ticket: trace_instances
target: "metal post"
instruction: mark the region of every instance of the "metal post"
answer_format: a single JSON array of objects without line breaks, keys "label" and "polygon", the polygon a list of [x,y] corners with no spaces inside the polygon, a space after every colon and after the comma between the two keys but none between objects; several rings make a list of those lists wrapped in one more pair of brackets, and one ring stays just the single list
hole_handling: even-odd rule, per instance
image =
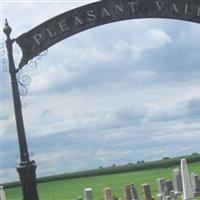
[{"label": "metal post", "polygon": [[13,49],[12,47],[14,40],[10,38],[10,35],[12,30],[8,23],[6,19],[4,30],[4,34],[5,33],[7,37],[6,44],[8,55],[9,67],[9,71],[11,79],[13,98],[14,107],[15,115],[17,130],[18,138],[20,153],[20,158],[21,162],[20,162],[18,167],[17,168],[19,175],[23,193],[23,200],[39,200],[36,184],[36,166],[35,161],[30,161],[28,150],[25,133],[23,118],[22,111],[21,103],[18,86],[17,77],[16,79],[17,69],[16,71],[13,55]]}]

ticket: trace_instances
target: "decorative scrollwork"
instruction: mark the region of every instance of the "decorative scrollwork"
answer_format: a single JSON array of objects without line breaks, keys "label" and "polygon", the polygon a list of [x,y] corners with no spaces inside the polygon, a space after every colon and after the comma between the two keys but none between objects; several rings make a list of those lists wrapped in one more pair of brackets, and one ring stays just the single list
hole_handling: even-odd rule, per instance
[{"label": "decorative scrollwork", "polygon": [[4,72],[8,72],[9,71],[8,68],[8,60],[6,46],[4,42],[0,42],[0,50],[1,64],[3,66],[1,66]]},{"label": "decorative scrollwork", "polygon": [[46,56],[48,53],[48,49],[44,51],[39,54],[36,58],[38,61],[42,59],[42,57]]},{"label": "decorative scrollwork", "polygon": [[[26,96],[28,94],[28,90],[27,87],[31,82],[31,77],[24,73],[29,72],[37,68],[38,64],[36,63],[41,60],[44,55],[45,57],[48,53],[48,50],[47,50],[43,52],[33,59],[29,61],[27,65],[22,69],[18,71],[18,82],[20,87],[19,92],[20,92],[20,96]],[[26,107],[26,106],[27,105],[23,106]]]},{"label": "decorative scrollwork", "polygon": [[27,87],[30,83],[31,82],[31,78],[27,75],[25,75],[23,70],[20,70],[17,77],[18,79],[19,87],[20,85],[19,92],[21,96],[26,96],[28,94],[28,90]]},{"label": "decorative scrollwork", "polygon": [[48,54],[48,49],[44,51],[34,58],[28,62],[28,63],[24,68],[23,66],[23,71],[26,72],[32,71],[32,70],[36,69],[38,65],[37,62],[43,59],[41,58],[45,56]]}]

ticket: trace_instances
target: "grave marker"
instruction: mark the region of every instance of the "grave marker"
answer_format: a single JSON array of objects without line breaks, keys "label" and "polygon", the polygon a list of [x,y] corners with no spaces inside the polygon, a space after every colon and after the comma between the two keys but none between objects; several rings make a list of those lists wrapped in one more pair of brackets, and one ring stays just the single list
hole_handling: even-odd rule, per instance
[{"label": "grave marker", "polygon": [[126,185],[124,187],[124,192],[123,190],[124,196],[124,200],[132,200],[131,192],[130,187],[131,189],[131,184]]},{"label": "grave marker", "polygon": [[172,181],[168,180],[166,180],[164,184],[164,194],[166,195],[170,195],[170,193],[173,189],[173,185]]},{"label": "grave marker", "polygon": [[6,200],[5,192],[4,191],[3,186],[0,186],[0,200]]},{"label": "grave marker", "polygon": [[193,190],[192,187],[190,178],[187,164],[186,159],[181,159],[181,173],[183,185],[183,200],[193,200],[194,198]]},{"label": "grave marker", "polygon": [[164,190],[165,180],[164,178],[158,178],[156,181],[157,185],[157,189],[159,194],[164,194]]},{"label": "grave marker", "polygon": [[111,188],[108,187],[103,189],[104,200],[113,200],[112,193],[112,192]]},{"label": "grave marker", "polygon": [[152,200],[152,198],[150,186],[148,183],[144,183],[146,184],[142,184],[142,192],[143,190],[145,200]]},{"label": "grave marker", "polygon": [[174,169],[172,173],[172,180],[174,188],[175,191],[182,192],[183,190],[182,180],[181,173],[180,169]]},{"label": "grave marker", "polygon": [[131,200],[139,200],[136,188],[133,184],[130,186]]},{"label": "grave marker", "polygon": [[199,177],[196,173],[192,173],[191,176],[191,181],[193,189],[194,194],[195,196],[200,195],[200,190]]},{"label": "grave marker", "polygon": [[84,193],[85,191],[85,196],[86,200],[93,200],[92,188],[85,188]]}]

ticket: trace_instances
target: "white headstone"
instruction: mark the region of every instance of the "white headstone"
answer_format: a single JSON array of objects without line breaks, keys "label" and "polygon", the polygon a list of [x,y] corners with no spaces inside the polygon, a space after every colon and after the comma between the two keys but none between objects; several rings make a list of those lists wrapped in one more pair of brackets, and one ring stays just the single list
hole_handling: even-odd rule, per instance
[{"label": "white headstone", "polygon": [[0,186],[0,200],[6,200],[5,192],[4,191],[3,186]]},{"label": "white headstone", "polygon": [[86,200],[93,200],[92,188],[85,188],[84,193],[85,191],[85,196]]},{"label": "white headstone", "polygon": [[182,178],[183,190],[183,200],[193,200],[194,198],[193,190],[190,177],[188,168],[187,164],[186,159],[181,159],[181,174]]}]

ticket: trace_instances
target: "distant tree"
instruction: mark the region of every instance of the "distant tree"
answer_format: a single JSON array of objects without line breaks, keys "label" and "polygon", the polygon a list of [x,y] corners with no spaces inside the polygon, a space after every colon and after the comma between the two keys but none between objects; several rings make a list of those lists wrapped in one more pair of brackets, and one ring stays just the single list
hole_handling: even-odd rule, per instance
[{"label": "distant tree", "polygon": [[171,158],[170,157],[163,157],[162,160],[166,160]]},{"label": "distant tree", "polygon": [[192,156],[197,155],[199,154],[195,152],[191,154],[194,155]]},{"label": "distant tree", "polygon": [[133,165],[135,163],[129,163],[126,165]]}]

